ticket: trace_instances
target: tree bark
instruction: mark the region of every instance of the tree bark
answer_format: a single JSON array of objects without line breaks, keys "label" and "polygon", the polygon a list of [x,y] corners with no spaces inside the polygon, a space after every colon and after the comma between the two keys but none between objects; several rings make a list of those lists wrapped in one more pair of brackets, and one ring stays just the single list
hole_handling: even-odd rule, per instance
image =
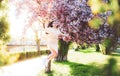
[{"label": "tree bark", "polygon": [[98,46],[100,46],[100,50],[104,55],[108,55],[112,53],[111,52],[114,50],[111,50],[112,44],[112,40],[108,38],[109,39],[106,39],[103,43]]},{"label": "tree bark", "polygon": [[95,45],[96,49],[96,52],[99,52],[100,50],[99,44],[97,44]]},{"label": "tree bark", "polygon": [[67,53],[69,52],[63,53],[64,51],[63,50],[59,50],[58,55],[56,58],[56,61],[67,61]]},{"label": "tree bark", "polygon": [[37,48],[38,54],[41,54],[40,49],[40,39],[38,39],[37,42]]},{"label": "tree bark", "polygon": [[56,57],[56,61],[67,61],[67,57],[69,48],[69,46],[71,42],[66,42],[61,39],[59,41],[59,45],[58,56]]},{"label": "tree bark", "polygon": [[38,54],[42,54],[40,52],[40,40],[38,36],[38,31],[36,31],[36,41]]}]

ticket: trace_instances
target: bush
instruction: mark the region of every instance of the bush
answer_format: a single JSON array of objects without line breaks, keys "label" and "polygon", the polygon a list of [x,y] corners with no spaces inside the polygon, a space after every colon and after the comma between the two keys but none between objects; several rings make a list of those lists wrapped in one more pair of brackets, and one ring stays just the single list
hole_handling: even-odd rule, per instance
[{"label": "bush", "polygon": [[11,53],[7,52],[3,53],[4,52],[0,51],[0,66],[2,66],[15,63],[16,62],[27,59],[37,57],[41,55],[44,55],[49,53],[49,50],[43,50],[41,51],[37,52],[39,51],[34,51],[20,52]]},{"label": "bush", "polygon": [[[26,59],[37,57],[41,55],[45,55],[45,54],[48,54],[49,52],[48,50],[42,50],[42,51],[27,51],[27,52],[17,52],[17,53],[12,53],[11,56],[18,56],[18,58],[17,61],[24,60]],[[18,56],[19,55],[19,56]]]},{"label": "bush", "polygon": [[0,52],[0,66],[2,66],[6,64],[7,64],[7,56],[1,53],[1,50]]},{"label": "bush", "polygon": [[120,76],[120,72],[119,74],[120,71],[117,66],[117,62],[114,58],[110,58],[108,61],[108,64],[105,65],[103,69],[103,76]]}]

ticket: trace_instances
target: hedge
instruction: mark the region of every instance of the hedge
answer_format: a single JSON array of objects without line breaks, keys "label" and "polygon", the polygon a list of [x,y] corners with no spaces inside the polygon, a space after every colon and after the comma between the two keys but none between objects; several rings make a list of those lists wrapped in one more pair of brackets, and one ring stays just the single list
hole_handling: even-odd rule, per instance
[{"label": "hedge", "polygon": [[46,55],[50,53],[50,51],[48,50],[43,50],[39,51],[28,51],[24,52],[26,51],[18,52],[8,52],[6,53],[7,55],[0,54],[0,66],[2,66],[12,64],[16,62],[28,59],[38,57],[42,55]]}]

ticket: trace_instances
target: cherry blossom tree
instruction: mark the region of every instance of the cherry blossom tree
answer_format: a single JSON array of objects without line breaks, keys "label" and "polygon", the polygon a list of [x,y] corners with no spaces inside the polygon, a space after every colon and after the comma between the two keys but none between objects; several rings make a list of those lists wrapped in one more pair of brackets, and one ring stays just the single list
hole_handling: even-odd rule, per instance
[{"label": "cherry blossom tree", "polygon": [[[41,23],[40,27],[47,28],[48,25],[51,24],[58,27],[55,29],[59,29],[61,33],[65,34],[61,36],[59,36],[60,40],[62,40],[69,44],[69,42],[75,42],[81,45],[86,44],[98,44],[102,42],[105,39],[111,36],[112,36],[112,31],[107,21],[108,16],[112,14],[112,12],[111,11],[107,11],[103,13],[93,14],[91,9],[89,5],[87,3],[88,0],[9,0],[10,4],[16,6],[16,15],[18,18],[22,15],[20,14],[26,14],[25,23],[25,28],[23,33],[30,27],[31,27],[34,22],[39,22]],[[89,23],[92,19],[97,18],[101,20],[101,24],[100,24],[99,28],[95,29],[90,26]],[[109,1],[107,0],[102,0],[106,3]],[[50,72],[50,68],[48,68],[49,70]],[[65,55],[67,55],[66,53]],[[65,57],[66,59],[66,56]]]},{"label": "cherry blossom tree", "polygon": [[[108,23],[107,24],[107,19],[112,13],[111,11],[107,11],[102,13],[94,14],[93,14],[91,9],[89,5],[87,3],[88,0],[10,0],[10,5],[14,5],[16,8],[16,15],[18,18],[22,15],[20,14],[25,14],[25,16],[26,16],[24,20],[25,22],[25,26],[23,34],[24,33],[25,35],[25,31],[30,27],[31,27],[34,22],[40,22],[41,24],[39,28],[43,27],[46,28],[50,24],[48,23],[53,23],[51,24],[58,27],[55,29],[59,29],[64,35],[65,36],[60,36],[58,37],[68,43],[69,42],[75,42],[81,45],[86,44],[98,44],[102,42],[105,38],[112,36],[112,31]],[[102,22],[101,23],[99,27],[100,28],[95,29],[90,26],[89,23],[91,21],[96,18],[98,19]],[[110,1],[106,0],[103,0],[103,2],[107,3]]]},{"label": "cherry blossom tree", "polygon": [[[104,38],[108,38],[106,37],[110,36],[111,31],[107,22],[107,18],[111,13],[110,11],[104,12],[106,13],[101,13],[97,15],[94,15],[91,10],[89,5],[87,3],[88,0],[54,0],[23,0],[25,1],[19,0],[15,0],[17,1],[13,0],[13,3],[15,3],[17,7],[16,10],[17,10],[17,14],[21,14],[23,12],[27,11],[28,13],[26,17],[27,17],[26,22],[26,29],[31,26],[34,22],[39,20],[39,21],[43,23],[44,27],[48,27],[46,26],[51,22],[53,22],[53,25],[57,26],[61,33],[66,34],[66,36],[61,36],[62,39],[67,42],[70,41],[76,42],[76,43],[80,44],[87,43],[85,44],[100,43]],[[94,18],[95,17],[97,17],[102,19],[101,21],[101,25],[99,29],[94,29],[90,27],[88,22]],[[107,2],[106,0],[104,1]],[[11,2],[12,4],[12,1]]]}]

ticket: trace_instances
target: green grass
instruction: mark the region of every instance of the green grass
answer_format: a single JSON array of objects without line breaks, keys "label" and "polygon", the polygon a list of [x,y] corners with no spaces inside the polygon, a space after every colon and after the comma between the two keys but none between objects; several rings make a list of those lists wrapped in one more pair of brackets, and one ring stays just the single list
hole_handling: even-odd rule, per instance
[{"label": "green grass", "polygon": [[101,72],[101,69],[95,66],[91,65],[86,65],[73,62],[69,62],[68,60],[68,62],[54,63],[52,66],[52,72],[48,74],[46,72],[45,74],[43,70],[42,73],[41,73],[37,76],[102,76],[100,70]]},{"label": "green grass", "polygon": [[79,49],[80,52],[87,53],[95,52],[96,51],[95,48],[90,47],[92,48],[83,49]]},{"label": "green grass", "polygon": [[[90,52],[83,52],[83,51],[81,52],[69,51],[68,56],[68,61],[66,62],[52,62],[51,67],[52,72],[50,73],[45,73],[44,70],[37,75],[40,76],[108,76],[108,71],[112,71],[112,72],[111,76],[120,76],[120,74],[118,74],[119,72],[117,71],[120,71],[120,56],[116,54],[117,55],[110,55],[112,56],[106,55],[104,55],[100,53],[93,51],[95,50],[91,48],[85,50],[87,51],[87,50]],[[114,65],[112,64],[112,65],[108,63],[108,59],[111,59],[109,58],[114,58],[117,63],[116,62],[116,66],[114,63]],[[113,66],[115,67],[114,68],[116,69],[113,69]],[[89,50],[91,49],[91,53]],[[115,63],[114,60],[112,61]],[[112,66],[112,69],[109,68],[111,68]]]}]

